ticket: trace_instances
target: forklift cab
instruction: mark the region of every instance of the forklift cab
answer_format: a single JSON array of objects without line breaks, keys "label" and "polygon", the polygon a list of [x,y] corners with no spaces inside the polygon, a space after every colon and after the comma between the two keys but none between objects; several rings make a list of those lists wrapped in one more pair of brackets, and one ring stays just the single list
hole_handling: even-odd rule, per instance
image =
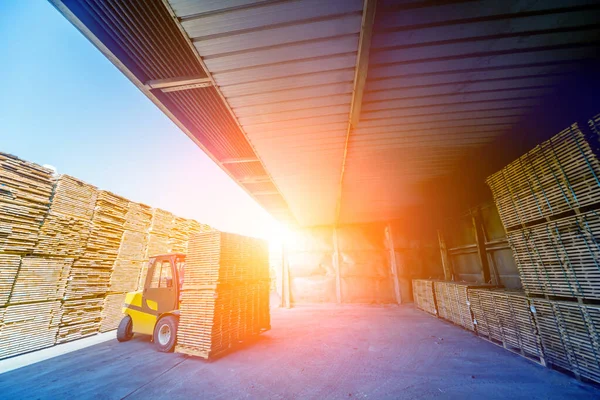
[{"label": "forklift cab", "polygon": [[181,289],[183,284],[185,265],[185,254],[167,254],[153,257],[149,260],[147,273],[143,288],[141,291],[127,293],[123,310],[124,316],[117,330],[117,339],[124,342],[132,338],[134,333],[153,335],[153,340],[160,351],[172,351],[175,344],[177,328],[179,317],[179,305]]}]

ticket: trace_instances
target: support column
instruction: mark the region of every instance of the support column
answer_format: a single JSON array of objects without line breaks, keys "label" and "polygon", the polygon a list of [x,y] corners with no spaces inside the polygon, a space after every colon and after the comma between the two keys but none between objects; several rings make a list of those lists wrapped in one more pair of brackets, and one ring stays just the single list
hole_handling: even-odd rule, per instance
[{"label": "support column", "polygon": [[336,300],[338,304],[342,304],[341,285],[340,258],[338,241],[337,228],[333,228],[333,244],[334,248],[333,259],[333,264],[335,272],[336,292]]},{"label": "support column", "polygon": [[390,249],[390,258],[391,276],[393,283],[394,294],[397,304],[402,304],[402,299],[398,279],[398,271],[395,254],[395,250],[392,232],[392,228],[390,223],[388,223],[385,230],[387,241],[389,245]]},{"label": "support column", "polygon": [[287,249],[284,244],[282,247],[282,302],[281,306],[285,308],[291,308],[291,293],[290,282],[289,263],[289,259],[287,253]]},{"label": "support column", "polygon": [[444,280],[449,281],[455,280],[453,278],[453,270],[446,244],[444,238],[443,233],[441,229],[437,230],[441,257],[444,274]]},{"label": "support column", "polygon": [[473,227],[475,232],[475,236],[479,259],[482,270],[482,278],[484,283],[491,283],[491,277],[490,270],[485,243],[485,236],[482,223],[480,210],[478,207],[472,214],[472,219]]}]

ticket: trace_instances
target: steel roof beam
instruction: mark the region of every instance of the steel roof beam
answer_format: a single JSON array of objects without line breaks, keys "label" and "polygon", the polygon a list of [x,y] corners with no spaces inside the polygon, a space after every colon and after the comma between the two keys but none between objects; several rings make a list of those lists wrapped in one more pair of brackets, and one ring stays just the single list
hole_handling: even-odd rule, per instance
[{"label": "steel roof beam", "polygon": [[361,26],[355,70],[355,74],[350,111],[341,170],[338,196],[336,205],[335,224],[337,226],[339,219],[343,186],[344,173],[346,164],[348,149],[349,138],[352,131],[359,121],[362,103],[363,94],[368,72],[369,55],[376,9],[377,0],[364,0]]},{"label": "steel roof beam", "polygon": [[189,88],[189,86],[203,87],[210,86],[211,82],[210,78],[206,77],[198,76],[190,76],[186,77],[178,77],[163,79],[150,80],[145,83],[146,89],[160,89],[166,91],[182,90],[182,88]]}]

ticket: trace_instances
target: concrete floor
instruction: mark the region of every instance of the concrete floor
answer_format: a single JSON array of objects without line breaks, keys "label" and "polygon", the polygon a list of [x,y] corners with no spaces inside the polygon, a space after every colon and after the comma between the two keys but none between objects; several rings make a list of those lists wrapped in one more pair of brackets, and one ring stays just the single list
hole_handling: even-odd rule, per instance
[{"label": "concrete floor", "polygon": [[118,343],[115,339],[0,375],[0,399],[30,398],[49,399],[89,398],[106,399],[128,398],[132,399],[243,398],[336,398],[380,398],[423,399],[432,398],[489,399],[522,398],[531,399],[600,398],[600,389],[579,382],[563,374],[544,368],[485,341],[462,329],[432,317],[409,306],[396,307],[342,306],[338,307],[300,307],[289,310],[275,309],[272,313],[272,330],[262,335],[254,342],[220,359],[210,362],[177,354],[166,354],[155,351],[148,338],[138,337],[127,343]]}]

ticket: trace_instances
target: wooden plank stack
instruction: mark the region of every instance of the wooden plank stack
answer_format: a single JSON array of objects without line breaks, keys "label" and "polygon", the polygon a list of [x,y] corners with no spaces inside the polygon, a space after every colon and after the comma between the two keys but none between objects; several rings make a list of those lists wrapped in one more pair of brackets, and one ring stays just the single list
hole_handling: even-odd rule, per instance
[{"label": "wooden plank stack", "polygon": [[521,274],[523,286],[529,294],[561,296],[566,297],[581,297],[591,299],[600,299],[600,247],[598,243],[600,236],[600,211],[593,210],[588,212],[507,233]]},{"label": "wooden plank stack", "polygon": [[[4,307],[8,301],[19,270],[21,259],[20,255],[6,254],[0,254],[0,307]],[[2,312],[3,308],[0,308],[0,312]],[[0,324],[2,319],[0,314]]]},{"label": "wooden plank stack", "polygon": [[54,345],[61,316],[61,309],[59,301],[12,305],[0,310],[0,359],[52,346]]},{"label": "wooden plank stack", "polygon": [[413,296],[415,304],[418,308],[431,314],[437,316],[437,311],[434,294],[433,281],[429,280],[417,279],[412,280],[413,288]]},{"label": "wooden plank stack", "polygon": [[600,323],[600,306],[558,301],[554,301],[543,299],[532,299],[539,330],[547,361],[550,365],[570,371],[577,376],[592,380],[600,383],[600,332],[598,328]]},{"label": "wooden plank stack", "polygon": [[[91,231],[82,257],[76,260],[72,267],[63,305],[63,320],[60,327],[58,341],[62,342],[79,338],[95,333],[99,330],[101,318],[100,312],[104,303],[104,297],[109,290],[112,271],[119,252],[129,205],[129,201],[107,191],[99,191],[93,215],[91,221]],[[85,312],[78,318],[70,318],[78,307]]]},{"label": "wooden plank stack", "polygon": [[544,362],[540,339],[537,330],[534,317],[531,311],[530,302],[523,292],[510,290],[500,289],[489,290],[485,289],[474,289],[469,291],[469,299],[478,336],[482,337],[518,354],[543,364]]},{"label": "wooden plank stack", "polygon": [[270,328],[269,313],[269,272],[267,244],[261,240],[215,231],[197,234],[190,241],[186,263],[185,283],[183,288],[178,339],[177,352],[209,358],[236,346],[239,342]]},{"label": "wooden plank stack", "polygon": [[114,293],[106,295],[102,306],[101,321],[99,332],[104,332],[115,329],[117,328],[123,316],[122,309],[126,294],[124,293]]},{"label": "wooden plank stack", "polygon": [[570,371],[580,377],[600,382],[600,358],[598,330],[593,317],[599,309],[600,291],[600,163],[598,159],[600,114],[583,125],[574,124],[532,150],[486,180],[491,188],[516,261],[524,288],[532,303],[546,361],[553,367]]},{"label": "wooden plank stack", "polygon": [[491,188],[502,221],[507,231],[521,228],[525,225],[543,221],[548,217],[556,216],[569,211],[598,203],[600,199],[600,163],[592,150],[597,148],[597,139],[584,135],[578,124],[574,124],[536,147],[496,173],[487,178],[486,182]]},{"label": "wooden plank stack", "polygon": [[11,155],[0,152],[0,253],[12,253],[27,254],[32,252],[37,242],[40,228],[48,209],[53,186],[51,170],[23,160]]},{"label": "wooden plank stack", "polygon": [[64,301],[62,305],[62,316],[57,338],[57,343],[62,343],[92,335],[98,332],[101,320],[102,307],[104,303],[104,297],[87,298],[70,300]]},{"label": "wooden plank stack", "polygon": [[14,304],[61,300],[64,295],[67,282],[73,261],[73,258],[64,258],[36,256],[26,256],[21,258],[21,264],[13,286],[10,298],[10,305]]},{"label": "wooden plank stack", "polygon": [[438,314],[441,318],[448,320],[471,331],[475,331],[475,327],[471,313],[468,292],[473,289],[480,288],[493,288],[494,286],[485,284],[465,282],[435,281],[433,282]]},{"label": "wooden plank stack", "polygon": [[83,255],[91,229],[91,221],[94,211],[98,192],[97,188],[67,175],[61,175],[56,181],[49,210],[40,229],[39,240],[34,250],[34,254],[73,257],[78,257]]},{"label": "wooden plank stack", "polygon": [[103,332],[117,328],[122,316],[122,306],[126,293],[137,289],[142,267],[146,262],[145,258],[147,249],[148,232],[152,221],[152,209],[147,205],[129,202],[124,224],[124,229],[116,260],[113,266],[108,293],[104,299],[101,324],[99,330]]}]

